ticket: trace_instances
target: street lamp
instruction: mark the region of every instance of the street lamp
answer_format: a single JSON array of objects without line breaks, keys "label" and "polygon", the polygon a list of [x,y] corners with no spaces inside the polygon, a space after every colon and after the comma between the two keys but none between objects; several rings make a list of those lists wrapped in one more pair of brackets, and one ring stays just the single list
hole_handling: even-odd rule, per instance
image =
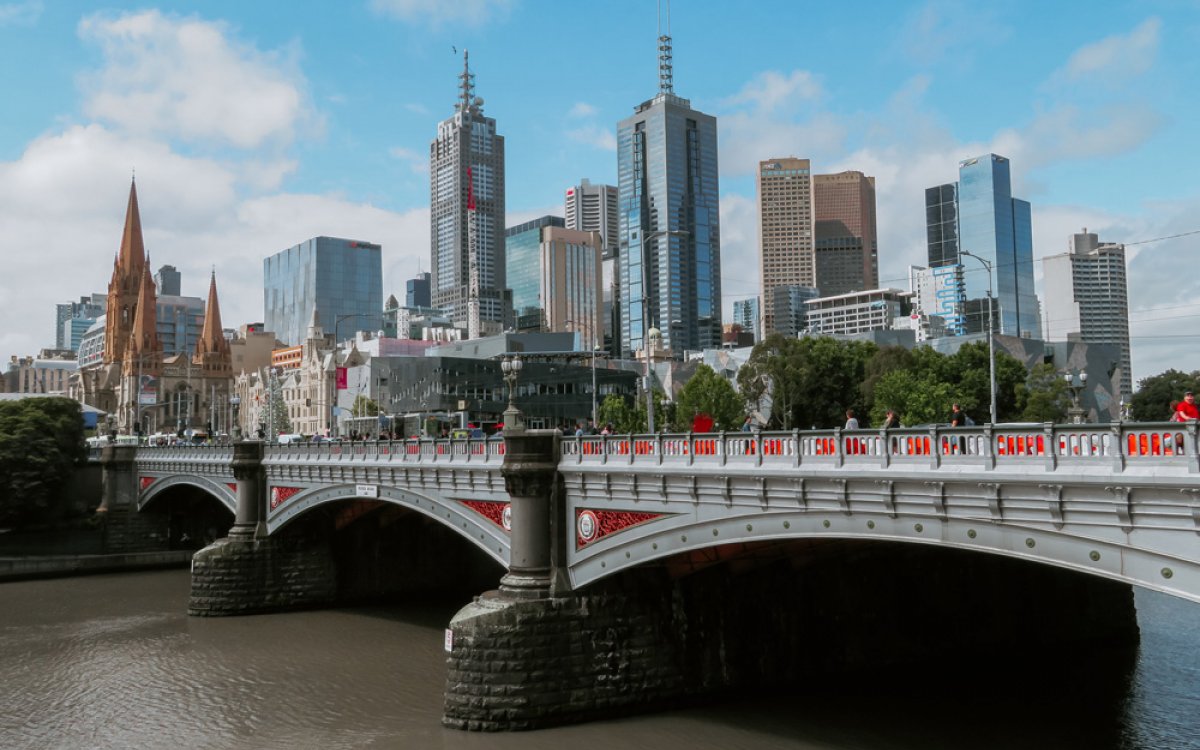
[{"label": "street lamp", "polygon": [[1068,412],[1068,418],[1071,424],[1081,424],[1085,422],[1086,411],[1081,407],[1080,400],[1081,392],[1086,388],[1087,374],[1083,369],[1076,374],[1068,371],[1063,375],[1072,400],[1072,405]]},{"label": "street lamp", "polygon": [[524,430],[521,413],[514,403],[519,376],[523,364],[519,356],[514,355],[501,360],[502,375],[508,389],[508,405],[503,414],[503,428],[506,435]]},{"label": "street lamp", "polygon": [[995,363],[994,340],[993,302],[992,269],[992,264],[987,260],[966,250],[960,250],[959,255],[973,258],[983,264],[987,272],[988,278],[988,334],[990,406],[990,424],[997,424]]},{"label": "street lamp", "polygon": [[239,417],[239,409],[241,401],[239,395],[232,395],[229,399],[232,411],[233,428],[232,435],[234,442],[240,442],[242,439],[242,435]]}]

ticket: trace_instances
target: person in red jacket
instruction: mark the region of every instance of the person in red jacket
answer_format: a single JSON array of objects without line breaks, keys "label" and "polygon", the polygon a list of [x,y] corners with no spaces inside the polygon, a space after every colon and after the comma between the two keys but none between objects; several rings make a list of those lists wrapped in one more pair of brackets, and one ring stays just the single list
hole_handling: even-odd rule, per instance
[{"label": "person in red jacket", "polygon": [[1175,420],[1180,422],[1200,419],[1200,410],[1197,406],[1193,392],[1189,391],[1185,393],[1184,400],[1179,403],[1176,408]]}]

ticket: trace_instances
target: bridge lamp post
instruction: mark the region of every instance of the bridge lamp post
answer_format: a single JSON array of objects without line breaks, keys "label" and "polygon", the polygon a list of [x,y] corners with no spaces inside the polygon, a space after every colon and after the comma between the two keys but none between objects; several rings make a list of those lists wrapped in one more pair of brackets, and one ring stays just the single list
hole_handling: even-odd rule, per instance
[{"label": "bridge lamp post", "polygon": [[242,435],[239,417],[239,409],[241,401],[239,395],[232,395],[229,400],[232,411],[232,418],[233,424],[232,435],[234,442],[240,442],[242,439]]},{"label": "bridge lamp post", "polygon": [[993,301],[993,287],[992,283],[993,267],[991,262],[984,258],[965,250],[959,250],[960,256],[971,257],[983,264],[987,272],[988,278],[988,341],[989,363],[989,383],[990,421],[993,425],[997,423],[995,362],[994,340]]},{"label": "bridge lamp post", "polygon": [[503,414],[503,428],[506,435],[524,430],[524,426],[521,413],[515,404],[515,396],[520,372],[524,366],[518,355],[504,358],[501,362],[502,375],[508,390],[508,405]]},{"label": "bridge lamp post", "polygon": [[1069,371],[1063,375],[1072,400],[1072,405],[1068,412],[1068,418],[1071,424],[1081,424],[1085,422],[1086,411],[1081,407],[1080,400],[1081,392],[1086,388],[1087,372],[1081,369],[1077,374]]}]

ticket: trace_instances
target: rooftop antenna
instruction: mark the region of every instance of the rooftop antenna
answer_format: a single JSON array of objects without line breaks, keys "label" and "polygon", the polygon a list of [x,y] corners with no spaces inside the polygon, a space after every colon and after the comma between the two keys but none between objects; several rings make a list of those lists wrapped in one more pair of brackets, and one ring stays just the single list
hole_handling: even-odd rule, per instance
[{"label": "rooftop antenna", "polygon": [[666,1],[666,33],[662,33],[663,9],[663,0],[659,0],[658,9],[658,59],[660,94],[673,94],[672,38],[670,34],[670,0]]},{"label": "rooftop antenna", "polygon": [[461,101],[459,105],[460,109],[464,114],[469,113],[474,97],[474,76],[469,69],[469,51],[464,49],[463,57],[464,63],[463,71],[460,75],[461,87],[462,92]]}]

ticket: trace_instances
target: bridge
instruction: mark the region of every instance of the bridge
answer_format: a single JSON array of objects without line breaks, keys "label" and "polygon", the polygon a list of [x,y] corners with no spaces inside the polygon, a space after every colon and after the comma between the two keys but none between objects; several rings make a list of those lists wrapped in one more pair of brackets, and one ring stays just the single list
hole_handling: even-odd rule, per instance
[{"label": "bridge", "polygon": [[[532,699],[514,713],[509,691],[480,688],[499,653],[530,666],[534,684],[562,664],[531,649],[503,652],[506,644],[549,615],[591,633],[585,651],[624,626],[599,614],[617,598],[660,625],[681,616],[628,593],[628,575],[653,568],[669,575],[737,557],[759,559],[772,550],[818,550],[828,543],[866,548],[958,550],[961,560],[1008,558],[1085,575],[1050,584],[1060,598],[1088,588],[1079,612],[1113,606],[1111,621],[1126,628],[1132,609],[1130,583],[1200,603],[1200,435],[1195,424],[1118,423],[1094,425],[986,426],[960,428],[564,437],[553,431],[522,431],[505,439],[268,445],[251,441],[223,447],[106,448],[106,504],[144,510],[183,486],[205,493],[235,517],[229,536],[197,553],[193,565],[192,614],[232,614],[333,601],[337,585],[327,561],[293,545],[272,545],[320,508],[336,513],[338,529],[372,508],[388,506],[410,512],[456,535],[506,571],[496,592],[481,597],[457,615],[446,636],[452,663],[445,722],[467,728],[519,728],[596,715],[607,699],[555,714],[557,704]],[[613,644],[588,674],[609,669],[624,645]],[[280,580],[319,580],[280,598]],[[1068,641],[1094,625],[1075,619],[1060,635]],[[536,695],[560,697],[573,688],[556,681]],[[1022,601],[1029,586],[1014,586],[1007,601]],[[1082,581],[1105,579],[1121,586],[1094,589]],[[658,698],[688,690],[668,681]],[[647,675],[668,668],[650,658]],[[629,646],[633,664],[646,649]]]}]

